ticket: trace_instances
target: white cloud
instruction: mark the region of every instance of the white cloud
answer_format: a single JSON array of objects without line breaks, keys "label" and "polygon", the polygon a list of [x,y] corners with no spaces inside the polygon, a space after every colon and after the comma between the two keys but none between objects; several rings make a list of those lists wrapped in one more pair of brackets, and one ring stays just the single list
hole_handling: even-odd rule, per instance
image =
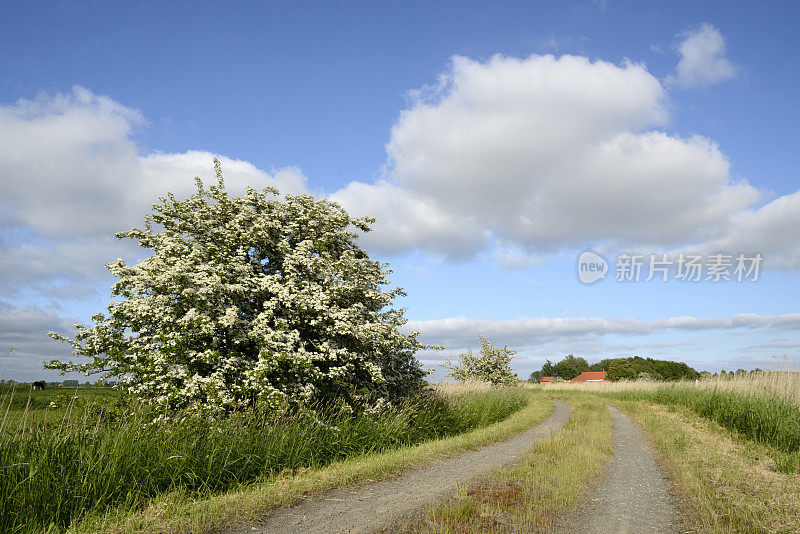
[{"label": "white cloud", "polygon": [[[144,122],[139,113],[80,87],[75,87],[71,94],[39,97],[36,101],[21,100],[10,106],[0,106],[0,168],[4,169],[0,187],[0,291],[7,295],[19,289],[63,289],[75,291],[104,274],[104,263],[136,252],[137,248],[113,238],[114,233],[140,224],[157,197],[171,191],[180,197],[190,195],[195,189],[193,177],[200,176],[208,183],[213,183],[212,153],[193,151],[177,154],[157,153],[142,155],[132,137],[136,127]],[[221,157],[227,187],[234,193],[243,192],[246,186],[256,187],[275,186],[284,193],[304,192],[306,179],[297,168],[285,168],[269,174],[244,161]]]},{"label": "white cloud", "polygon": [[726,45],[723,37],[717,28],[710,24],[704,24],[698,28],[682,34],[682,39],[678,46],[678,51],[681,57],[676,69],[676,74],[668,78],[669,82],[685,88],[694,87],[706,87],[736,77],[737,69],[726,57]]},{"label": "white cloud", "polygon": [[336,195],[346,207],[377,215],[375,245],[393,253],[421,247],[448,256],[463,256],[465,251],[478,251],[483,244],[518,250],[513,259],[504,250],[495,251],[501,264],[518,265],[526,256],[534,258],[559,250],[603,241],[622,246],[666,247],[702,241],[724,234],[731,218],[757,201],[761,194],[749,184],[731,181],[728,160],[715,143],[699,135],[684,138],[656,130],[667,123],[664,87],[643,65],[627,62],[621,65],[574,56],[533,55],[525,59],[497,56],[484,63],[458,56],[436,85],[414,92],[413,104],[400,114],[387,145],[389,164],[385,181],[373,185],[355,182]]},{"label": "white cloud", "polygon": [[391,253],[400,250],[420,249],[433,254],[443,255],[453,259],[465,259],[485,247],[490,235],[469,214],[454,214],[441,209],[437,200],[383,181],[372,184],[352,182],[329,197],[346,207],[351,215],[356,217],[377,216],[379,221],[370,232],[360,238],[360,244],[372,252]]},{"label": "white cloud", "polygon": [[736,214],[723,234],[702,243],[694,248],[712,253],[725,252],[752,254],[760,253],[764,259],[764,267],[771,269],[800,269],[800,191],[778,198],[757,209],[748,209]]},{"label": "white cloud", "polygon": [[595,340],[599,337],[610,334],[634,336],[645,335],[667,330],[692,331],[768,328],[780,331],[800,331],[800,313],[796,314],[774,315],[740,314],[730,317],[701,318],[685,316],[646,321],[632,318],[565,318],[537,317],[500,321],[481,320],[459,317],[425,321],[409,321],[406,330],[421,332],[421,338],[425,343],[459,349],[474,344],[478,333],[495,342],[522,349],[536,346],[542,343],[563,342],[568,341],[572,343]]},{"label": "white cloud", "polygon": [[[59,373],[43,371],[42,363],[54,359],[64,359],[72,356],[72,351],[67,345],[55,342],[46,336],[48,331],[58,331],[67,333],[73,330],[71,321],[58,317],[55,313],[36,307],[14,307],[0,299],[0,366],[2,379],[28,380],[41,378],[56,379]],[[12,347],[16,347],[12,355],[7,357]]]},{"label": "white cloud", "polygon": [[[622,248],[679,249],[691,245],[702,250],[763,253],[766,268],[800,267],[800,191],[757,207],[760,192],[748,184],[731,180],[728,159],[714,142],[701,136],[681,137],[658,130],[668,123],[664,87],[643,65],[629,62],[618,65],[576,56],[533,55],[524,59],[496,56],[484,62],[457,56],[436,85],[414,92],[411,105],[400,114],[387,144],[388,164],[384,178],[374,183],[353,182],[331,195],[354,215],[378,217],[374,230],[362,238],[362,244],[380,256],[417,250],[459,261],[489,251],[503,268],[527,268],[560,250]],[[77,86],[72,92],[0,107],[0,252],[0,294],[11,295],[21,290],[60,295],[79,292],[106,274],[103,265],[119,256],[135,258],[139,248],[112,238],[114,232],[140,224],[152,201],[169,190],[182,197],[193,192],[195,174],[212,181],[211,152],[192,151],[176,154],[142,153],[132,135],[146,121],[138,112]],[[306,179],[296,167],[265,172],[245,161],[221,157],[228,187],[236,194],[248,186],[274,186],[285,192],[306,192]]]}]

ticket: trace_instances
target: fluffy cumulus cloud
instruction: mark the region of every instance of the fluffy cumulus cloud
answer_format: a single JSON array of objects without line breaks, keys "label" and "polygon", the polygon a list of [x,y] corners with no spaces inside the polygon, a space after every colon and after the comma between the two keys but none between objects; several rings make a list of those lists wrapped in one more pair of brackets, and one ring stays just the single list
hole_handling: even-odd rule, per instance
[{"label": "fluffy cumulus cloud", "polygon": [[418,249],[431,253],[443,255],[455,260],[468,258],[477,251],[485,247],[491,235],[472,215],[453,213],[443,209],[437,199],[414,192],[384,181],[373,184],[352,182],[342,189],[332,194],[330,198],[345,206],[351,215],[360,217],[369,216],[378,218],[378,222],[373,231],[364,235],[359,242],[370,251],[393,253],[399,251]]},{"label": "fluffy cumulus cloud", "polygon": [[668,78],[669,82],[685,88],[696,87],[706,87],[735,77],[737,73],[736,67],[726,58],[726,43],[718,29],[709,24],[703,24],[697,29],[681,34],[681,40],[678,46],[680,60],[676,69],[676,73]]},{"label": "fluffy cumulus cloud", "polygon": [[741,212],[732,220],[724,234],[708,240],[694,248],[708,252],[733,251],[750,254],[761,253],[764,258],[765,267],[772,269],[800,269],[800,191],[794,193],[779,197],[756,209],[749,209]]},{"label": "fluffy cumulus cloud", "polygon": [[524,59],[496,56],[485,62],[457,56],[437,84],[412,93],[412,105],[400,114],[387,145],[389,160],[385,180],[372,184],[355,182],[333,196],[348,208],[379,216],[372,243],[391,253],[420,247],[460,258],[493,246],[500,265],[525,266],[554,251],[603,241],[621,246],[672,247],[718,239],[730,232],[732,220],[758,202],[761,193],[751,185],[731,179],[728,159],[714,142],[701,136],[681,137],[661,130],[668,123],[664,87],[643,65],[629,62],[620,65],[574,56],[533,55]]},{"label": "fluffy cumulus cloud", "polygon": [[[194,191],[194,175],[213,180],[212,153],[193,151],[177,154],[141,154],[132,136],[144,120],[138,112],[77,86],[70,94],[41,97],[33,101],[21,100],[14,104],[0,107],[0,165],[4,176],[0,183],[0,289],[7,296],[21,289],[78,292],[103,273],[105,263],[119,257],[136,256],[137,250],[114,239],[114,232],[139,224],[152,203],[168,191],[184,197]],[[305,192],[305,178],[298,169],[287,168],[269,174],[247,162],[221,157],[227,186],[236,193],[247,187],[277,186],[283,193]]]},{"label": "fluffy cumulus cloud", "polygon": [[[412,92],[410,106],[399,114],[387,144],[388,161],[383,179],[370,183],[355,181],[330,195],[355,215],[378,217],[373,231],[362,239],[366,248],[382,255],[420,250],[460,261],[490,250],[502,268],[524,268],[540,262],[554,252],[588,246],[676,250],[687,246],[710,250],[770,253],[770,267],[791,268],[800,265],[796,194],[759,206],[760,192],[746,182],[732,181],[727,157],[713,141],[698,135],[683,137],[663,131],[669,120],[664,86],[640,63],[617,64],[575,56],[534,55],[524,58],[496,56],[484,62],[456,56],[436,84]],[[77,86],[71,93],[0,106],[0,160],[5,176],[0,185],[0,291],[7,295],[18,287],[80,292],[80,280],[89,282],[104,273],[103,264],[119,256],[135,258],[137,250],[112,238],[114,232],[137,224],[157,196],[170,190],[181,197],[192,192],[194,175],[212,179],[211,153],[195,151],[174,154],[142,153],[133,136],[146,120],[136,111]],[[234,191],[271,185],[290,193],[306,191],[306,179],[296,167],[266,172],[247,162],[222,157],[227,185]]]}]

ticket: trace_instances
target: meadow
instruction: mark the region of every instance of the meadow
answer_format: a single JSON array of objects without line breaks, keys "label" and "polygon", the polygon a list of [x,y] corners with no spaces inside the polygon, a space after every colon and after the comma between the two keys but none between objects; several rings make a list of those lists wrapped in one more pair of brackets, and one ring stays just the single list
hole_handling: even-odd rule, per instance
[{"label": "meadow", "polygon": [[500,389],[427,394],[383,413],[350,413],[342,411],[320,416],[319,412],[301,411],[285,415],[240,413],[215,421],[191,417],[154,425],[152,414],[142,410],[121,411],[113,406],[117,395],[111,390],[84,388],[68,390],[21,391],[0,393],[0,408],[4,414],[0,434],[0,532],[61,532],[83,517],[101,515],[111,509],[135,511],[162,494],[178,492],[196,499],[262,482],[278,475],[316,468],[347,459],[461,434],[504,419],[527,404],[530,396],[521,389]]}]

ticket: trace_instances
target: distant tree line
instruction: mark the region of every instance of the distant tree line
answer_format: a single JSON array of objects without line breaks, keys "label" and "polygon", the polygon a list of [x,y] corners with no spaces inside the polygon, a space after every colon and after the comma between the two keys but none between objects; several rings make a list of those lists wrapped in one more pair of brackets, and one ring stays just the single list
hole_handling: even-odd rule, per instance
[{"label": "distant tree line", "polygon": [[683,362],[678,362],[638,357],[640,356],[604,359],[591,365],[583,358],[571,354],[555,364],[548,359],[540,370],[531,373],[529,380],[537,381],[544,376],[554,376],[568,381],[586,371],[606,371],[606,378],[611,381],[630,380],[640,378],[669,381],[685,379],[696,379],[700,377],[700,373]]},{"label": "distant tree line", "polygon": [[740,368],[735,371],[731,371],[727,372],[723,369],[717,373],[701,372],[701,376],[706,377],[714,377],[731,379],[737,377],[744,377],[753,374],[763,373],[766,372],[759,368],[756,368],[752,370],[746,370]]}]

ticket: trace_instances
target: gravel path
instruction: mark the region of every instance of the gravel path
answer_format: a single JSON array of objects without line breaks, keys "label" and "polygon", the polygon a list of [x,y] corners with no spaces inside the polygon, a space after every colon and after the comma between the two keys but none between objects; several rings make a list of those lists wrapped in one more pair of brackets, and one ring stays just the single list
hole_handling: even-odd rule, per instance
[{"label": "gravel path", "polygon": [[393,527],[405,516],[455,491],[459,484],[467,483],[482,474],[502,467],[527,451],[533,443],[560,429],[569,418],[571,412],[567,404],[555,401],[554,412],[547,420],[527,431],[507,440],[438,460],[420,467],[409,469],[392,479],[350,488],[338,488],[319,495],[309,497],[292,507],[279,509],[259,525],[228,532],[250,533],[254,532],[319,533],[335,533],[339,532],[360,533],[373,532]]},{"label": "gravel path", "polygon": [[656,462],[655,455],[650,446],[634,422],[615,408],[610,407],[614,424],[614,453],[606,475],[589,502],[581,509],[568,517],[556,528],[555,532],[586,533],[676,533],[675,523],[678,517],[675,505],[669,491],[670,486]]}]

